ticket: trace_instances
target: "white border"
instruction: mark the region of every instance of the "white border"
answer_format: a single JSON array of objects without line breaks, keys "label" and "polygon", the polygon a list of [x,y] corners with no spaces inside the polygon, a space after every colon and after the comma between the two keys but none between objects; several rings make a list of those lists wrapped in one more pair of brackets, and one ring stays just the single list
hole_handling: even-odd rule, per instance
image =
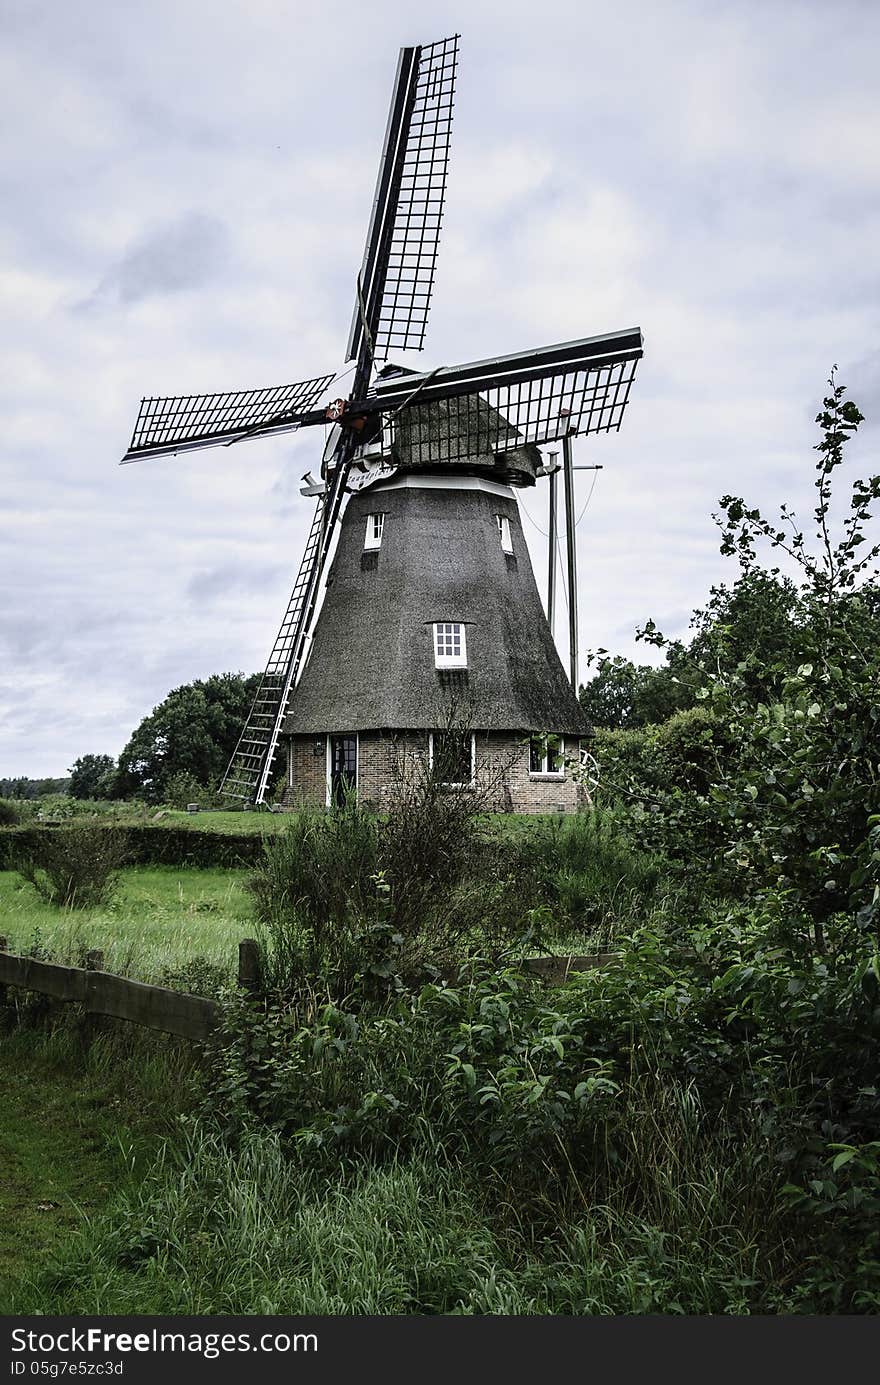
[{"label": "white border", "polygon": [[390,480],[373,485],[370,489],[371,494],[378,494],[384,491],[403,488],[459,490],[474,490],[505,497],[515,501],[515,495],[512,487],[496,482],[465,474],[459,477],[442,474],[437,475],[412,473],[407,472]]},{"label": "white border", "polygon": [[[533,739],[539,739],[539,737],[530,737],[527,745],[528,765],[528,775],[530,780],[537,781],[542,781],[560,782],[566,779],[565,759],[566,749],[566,739],[564,734],[559,733],[559,753],[562,759],[563,767],[561,771],[550,772],[545,770],[537,771],[531,771],[531,744]],[[543,759],[547,758],[546,753]]]}]

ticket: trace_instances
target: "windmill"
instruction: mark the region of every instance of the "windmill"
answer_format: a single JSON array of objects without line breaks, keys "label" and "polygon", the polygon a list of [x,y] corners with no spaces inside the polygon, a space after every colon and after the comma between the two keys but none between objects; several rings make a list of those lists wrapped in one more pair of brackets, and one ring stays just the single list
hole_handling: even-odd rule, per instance
[{"label": "windmill", "polygon": [[[345,359],[354,363],[350,395],[318,406],[336,377],[329,375],[271,388],[143,399],[124,463],[332,424],[318,482],[307,472],[302,493],[317,499],[294,588],[257,693],[221,786],[223,793],[255,805],[263,804],[282,738],[287,742],[289,780],[299,764],[300,799],[329,801],[358,778],[359,744],[389,732],[428,735],[429,754],[435,751],[438,688],[456,688],[487,735],[547,732],[578,737],[588,729],[560,663],[537,593],[513,491],[547,473],[537,447],[556,439],[620,428],[642,345],[641,332],[633,329],[419,373],[380,363],[396,350],[422,350],[432,294],[449,162],[458,50],[458,35],[436,43],[401,49]],[[538,788],[547,781],[558,796],[559,756],[531,748],[526,807],[554,806]],[[364,665],[370,633],[388,651],[381,670]],[[315,623],[322,577],[335,541],[336,550],[320,615]],[[419,673],[413,680],[402,632],[409,629]],[[468,661],[467,649],[483,639],[484,663]],[[372,771],[377,784],[385,771],[375,762]]]}]

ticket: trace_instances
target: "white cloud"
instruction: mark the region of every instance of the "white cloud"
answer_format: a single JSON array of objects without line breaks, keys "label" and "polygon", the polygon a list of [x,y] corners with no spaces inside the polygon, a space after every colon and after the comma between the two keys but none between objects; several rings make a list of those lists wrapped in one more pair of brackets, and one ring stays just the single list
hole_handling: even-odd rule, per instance
[{"label": "white cloud", "polygon": [[[299,476],[317,460],[324,439],[303,435],[117,470],[140,396],[271,384],[340,369],[398,45],[462,30],[462,61],[448,205],[425,363],[455,362],[639,323],[647,347],[622,432],[577,443],[579,458],[604,465],[578,531],[582,578],[580,645],[650,656],[630,635],[649,615],[681,629],[712,583],[730,576],[709,515],[723,491],[740,491],[768,508],[785,496],[809,511],[815,411],[832,362],[866,411],[880,409],[880,372],[874,348],[880,208],[874,135],[880,110],[875,71],[880,11],[859,1],[833,6],[749,0],[722,6],[640,0],[622,10],[561,0],[544,3],[442,0],[426,16],[377,0],[365,34],[362,9],[344,0],[313,10],[281,0],[218,9],[206,0],[156,0],[151,6],[4,1],[3,126],[0,300],[0,466],[5,506],[0,541],[0,773],[61,773],[80,753],[118,751],[133,726],[173,685],[228,668],[261,668],[289,594],[312,509],[298,494]],[[541,535],[527,523],[540,585],[545,569]],[[547,496],[533,491],[523,501],[542,528]],[[871,425],[854,450],[870,465]],[[580,509],[591,478],[578,477]]]}]

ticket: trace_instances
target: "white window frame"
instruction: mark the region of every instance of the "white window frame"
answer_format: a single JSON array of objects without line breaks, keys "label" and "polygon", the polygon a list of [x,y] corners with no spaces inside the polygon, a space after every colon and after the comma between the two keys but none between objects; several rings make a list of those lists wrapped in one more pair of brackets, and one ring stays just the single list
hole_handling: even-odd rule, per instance
[{"label": "white window frame", "polygon": [[[434,623],[432,627],[435,665],[436,669],[464,668],[468,667],[467,652],[466,629],[464,622],[444,621]],[[458,652],[440,652],[441,640],[446,647],[450,642],[454,645],[457,639],[460,646]]]},{"label": "white window frame", "polygon": [[[476,776],[476,733],[470,732],[470,779],[466,782],[443,781],[443,787],[456,788],[467,788],[473,786]],[[443,733],[429,732],[428,738],[429,746],[429,768],[433,771],[434,753],[434,735]],[[453,731],[448,734],[455,734]]]},{"label": "white window frame", "polygon": [[364,551],[377,550],[381,548],[384,529],[385,515],[384,511],[367,514],[364,547]]},{"label": "white window frame", "polygon": [[513,555],[513,548],[510,521],[507,516],[500,514],[496,514],[496,519],[498,526],[502,551],[507,554]]},{"label": "white window frame", "polygon": [[[546,742],[552,737],[543,738],[536,736],[531,737],[528,744],[529,768],[529,779],[547,779],[557,781],[564,780],[566,776],[565,759],[565,738],[561,734],[556,738],[558,742],[558,755],[561,762],[561,767],[558,771],[548,769],[549,754]],[[541,759],[541,770],[532,770],[532,746],[535,741],[544,739],[545,743]]]}]

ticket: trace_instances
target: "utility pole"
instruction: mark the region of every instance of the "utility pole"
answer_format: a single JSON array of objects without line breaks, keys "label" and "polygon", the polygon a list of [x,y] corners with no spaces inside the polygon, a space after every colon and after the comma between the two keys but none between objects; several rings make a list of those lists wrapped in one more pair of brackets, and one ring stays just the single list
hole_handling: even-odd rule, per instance
[{"label": "utility pole", "polygon": [[557,452],[549,452],[549,523],[548,527],[549,547],[547,597],[547,618],[551,633],[555,637],[555,613],[557,541]]},{"label": "utility pole", "polygon": [[563,437],[563,454],[566,518],[568,591],[570,668],[571,682],[576,696],[578,691],[578,624],[577,601],[577,567],[575,533],[573,465],[571,439],[570,433]]}]

